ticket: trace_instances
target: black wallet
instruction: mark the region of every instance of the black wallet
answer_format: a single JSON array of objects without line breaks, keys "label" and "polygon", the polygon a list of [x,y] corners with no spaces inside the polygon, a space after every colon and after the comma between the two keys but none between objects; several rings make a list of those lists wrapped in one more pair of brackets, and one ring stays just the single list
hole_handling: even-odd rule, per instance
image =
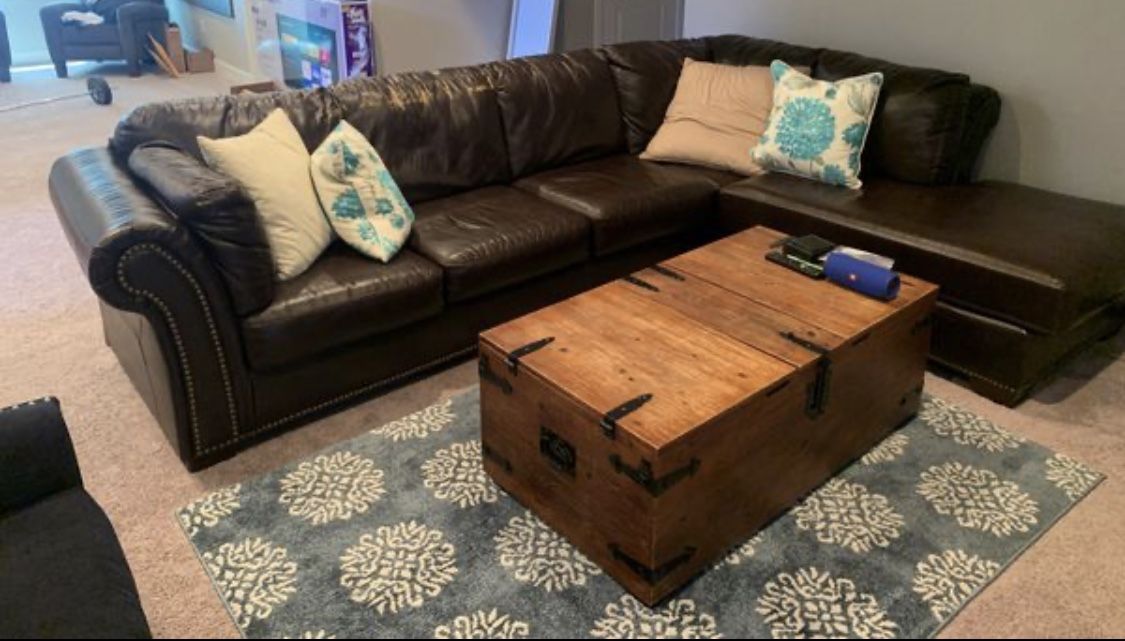
[{"label": "black wallet", "polygon": [[836,248],[836,244],[816,235],[810,234],[804,236],[786,238],[781,244],[781,251],[786,255],[810,262],[818,262],[821,257]]}]

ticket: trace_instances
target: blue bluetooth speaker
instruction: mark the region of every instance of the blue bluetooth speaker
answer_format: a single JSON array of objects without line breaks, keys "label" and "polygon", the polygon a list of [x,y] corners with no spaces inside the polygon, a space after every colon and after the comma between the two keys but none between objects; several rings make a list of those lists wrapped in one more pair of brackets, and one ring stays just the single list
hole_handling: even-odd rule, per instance
[{"label": "blue bluetooth speaker", "polygon": [[866,295],[883,300],[891,300],[897,296],[900,288],[900,279],[896,272],[838,252],[833,252],[828,256],[824,266],[826,277],[833,282]]}]

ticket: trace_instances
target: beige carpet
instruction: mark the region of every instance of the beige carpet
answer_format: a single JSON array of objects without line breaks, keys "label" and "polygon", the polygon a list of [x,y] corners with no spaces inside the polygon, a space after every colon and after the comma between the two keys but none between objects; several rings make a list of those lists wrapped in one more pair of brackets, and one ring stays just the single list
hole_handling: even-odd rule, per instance
[{"label": "beige carpet", "polygon": [[[233,637],[237,634],[172,516],[173,511],[209,489],[255,476],[428,404],[475,382],[475,370],[465,364],[259,446],[197,475],[186,473],[102,341],[95,302],[57,223],[45,188],[50,162],[72,147],[103,144],[117,118],[131,105],[164,98],[225,91],[230,80],[211,74],[175,80],[152,76],[136,80],[114,77],[119,100],[110,108],[96,107],[86,100],[0,115],[0,265],[0,405],[48,394],[59,396],[71,428],[88,488],[103,505],[116,527],[137,579],[144,606],[155,633],[164,637]],[[985,591],[943,633],[943,637],[1123,636],[1125,627],[1125,459],[1125,334],[1098,346],[1068,366],[1063,376],[1017,410],[1004,409],[934,376],[927,381],[928,391],[963,405],[1049,447],[1082,459],[1110,478]],[[36,74],[17,76],[15,85],[0,85],[0,105],[82,89],[82,79],[61,82]]]}]

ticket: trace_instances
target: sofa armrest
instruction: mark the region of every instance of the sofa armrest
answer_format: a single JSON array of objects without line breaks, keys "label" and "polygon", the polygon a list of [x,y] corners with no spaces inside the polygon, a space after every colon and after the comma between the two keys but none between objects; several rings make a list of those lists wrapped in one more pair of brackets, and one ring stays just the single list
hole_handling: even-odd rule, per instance
[{"label": "sofa armrest", "polygon": [[73,488],[81,487],[82,480],[70,437],[62,416],[58,400],[53,397],[0,409],[0,514],[13,512],[38,502],[54,494]]},{"label": "sofa armrest", "polygon": [[270,247],[253,201],[237,181],[208,167],[199,160],[169,142],[150,142],[137,147],[129,156],[128,165],[130,171],[176,218],[190,229],[204,248],[227,288],[236,315],[246,316],[263,309],[272,302],[275,290],[274,267]]},{"label": "sofa armrest", "polygon": [[114,162],[106,148],[74,151],[55,162],[49,177],[49,191],[66,235],[95,292],[107,305],[144,316],[156,334],[163,357],[143,367],[156,367],[161,359],[170,371],[154,373],[152,378],[168,379],[176,418],[173,442],[188,467],[198,467],[197,461],[235,443],[241,436],[241,426],[249,423],[252,406],[249,379],[244,365],[239,327],[227,293],[208,258],[187,228],[137,186],[130,175]]},{"label": "sofa armrest", "polygon": [[136,0],[122,5],[116,8],[115,15],[118,23],[131,21],[150,20],[154,21],[158,20],[165,21],[169,20],[169,13],[164,3],[150,0]]},{"label": "sofa armrest", "polygon": [[136,75],[140,73],[140,62],[145,56],[147,50],[152,46],[147,35],[151,34],[163,47],[166,43],[165,29],[169,19],[168,9],[161,3],[156,3],[145,0],[139,0],[120,6],[115,14],[123,55],[129,66],[130,73]]}]

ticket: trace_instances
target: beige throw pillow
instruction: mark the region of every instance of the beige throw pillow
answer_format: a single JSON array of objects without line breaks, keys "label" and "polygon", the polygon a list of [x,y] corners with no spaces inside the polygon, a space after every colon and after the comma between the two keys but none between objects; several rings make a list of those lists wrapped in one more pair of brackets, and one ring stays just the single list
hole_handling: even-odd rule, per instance
[{"label": "beige throw pillow", "polygon": [[667,110],[664,122],[640,157],[644,159],[702,165],[748,175],[759,174],[762,170],[750,157],[750,149],[756,145],[759,137],[765,130],[773,100],[773,81],[768,66],[730,66],[685,59],[675,94]]},{"label": "beige throw pillow", "polygon": [[321,209],[310,174],[310,155],[299,133],[283,110],[277,109],[245,135],[220,139],[198,138],[198,143],[209,166],[235,179],[244,187],[255,204],[270,246],[276,273],[280,280],[290,279],[305,271],[332,241],[333,231]]}]

